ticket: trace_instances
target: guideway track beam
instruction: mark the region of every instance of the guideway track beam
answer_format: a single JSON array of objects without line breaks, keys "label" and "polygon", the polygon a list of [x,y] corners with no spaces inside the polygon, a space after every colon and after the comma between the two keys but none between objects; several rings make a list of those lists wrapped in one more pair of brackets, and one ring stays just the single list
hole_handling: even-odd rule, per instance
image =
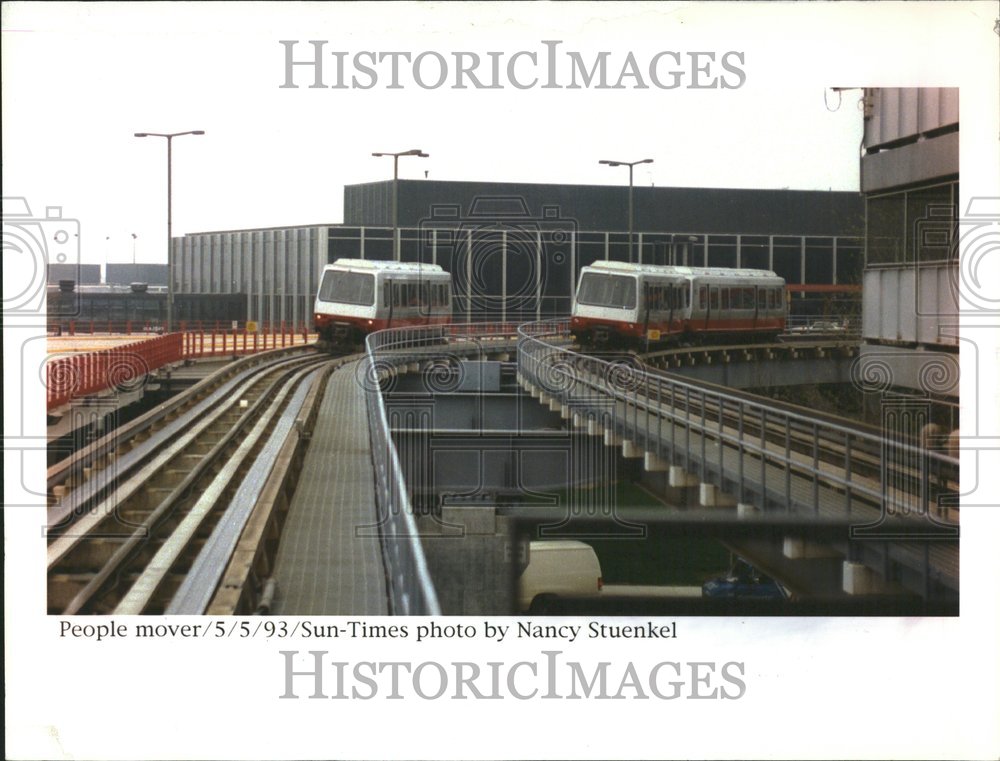
[{"label": "guideway track beam", "polygon": [[[296,372],[298,368],[329,361],[312,353],[298,360],[282,362],[246,381],[208,416],[200,420],[177,441],[162,440],[167,451],[112,490],[109,498],[72,525],[72,531],[55,539],[49,547],[49,581],[50,611],[70,613],[106,610],[109,605],[105,598],[130,580],[137,557],[162,539],[155,538],[181,518],[182,512],[193,500],[192,493],[237,445],[243,428],[264,411],[267,403],[287,376]],[[193,458],[194,463],[181,478],[168,478],[167,492],[162,499],[145,497],[150,503],[124,526],[122,520],[136,510],[128,505],[152,490],[146,487],[155,472],[162,472],[169,476],[167,468],[178,461],[186,448],[194,446],[204,436],[209,436],[209,453]],[[66,596],[58,591],[62,583],[79,584],[82,577],[85,581],[62,611],[57,602]],[[108,546],[114,551],[96,572],[86,570],[89,557],[101,557],[101,546]],[[258,399],[246,407],[246,413],[235,423],[225,416],[243,399],[249,400],[255,394]],[[210,429],[221,425],[220,433],[212,434]],[[260,383],[266,384],[262,390],[253,387]]]}]

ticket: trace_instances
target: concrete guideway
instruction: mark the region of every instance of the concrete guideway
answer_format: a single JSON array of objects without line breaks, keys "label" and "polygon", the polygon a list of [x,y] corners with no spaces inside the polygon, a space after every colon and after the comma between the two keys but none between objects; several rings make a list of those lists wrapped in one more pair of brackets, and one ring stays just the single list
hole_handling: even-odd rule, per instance
[{"label": "concrete guideway", "polygon": [[527,325],[519,363],[519,383],[538,400],[590,435],[602,437],[605,446],[620,447],[623,458],[642,458],[647,471],[669,471],[671,486],[696,488],[703,511],[735,509],[733,519],[750,525],[775,514],[842,523],[853,539],[866,538],[875,542],[852,542],[844,566],[844,590],[865,593],[883,588],[871,566],[907,569],[909,589],[924,595],[936,584],[958,594],[958,526],[957,522],[958,464],[954,458],[907,443],[886,439],[878,433],[801,410],[797,412],[718,387],[702,387],[683,378],[657,377],[636,366],[606,362],[563,350],[532,334]]},{"label": "concrete guideway", "polygon": [[376,519],[374,479],[364,390],[358,361],[354,361],[335,371],[330,377],[299,481],[290,505],[274,569],[277,587],[271,612],[277,615],[384,615],[389,612],[385,576],[378,534],[374,529]]}]

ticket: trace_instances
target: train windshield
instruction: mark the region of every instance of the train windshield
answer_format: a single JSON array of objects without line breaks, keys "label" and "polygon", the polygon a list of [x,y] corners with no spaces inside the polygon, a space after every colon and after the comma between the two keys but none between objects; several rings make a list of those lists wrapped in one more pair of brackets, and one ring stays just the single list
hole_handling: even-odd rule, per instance
[{"label": "train windshield", "polygon": [[320,301],[370,306],[374,304],[375,286],[373,274],[336,271],[326,271],[320,286],[318,297]]},{"label": "train windshield", "polygon": [[593,272],[584,273],[577,295],[577,302],[584,305],[630,309],[636,308],[636,280],[632,277],[617,275],[610,275]]}]

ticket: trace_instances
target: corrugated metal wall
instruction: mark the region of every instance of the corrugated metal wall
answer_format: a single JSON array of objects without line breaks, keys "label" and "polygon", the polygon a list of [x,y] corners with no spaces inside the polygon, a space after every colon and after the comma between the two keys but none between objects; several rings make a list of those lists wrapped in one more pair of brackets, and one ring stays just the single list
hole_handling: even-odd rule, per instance
[{"label": "corrugated metal wall", "polygon": [[[634,231],[665,232],[694,229],[703,233],[728,234],[849,236],[863,234],[864,207],[859,193],[791,190],[649,187],[636,184],[633,190],[633,227]],[[545,224],[563,220],[579,229],[616,232],[628,229],[628,185],[607,186],[401,180],[398,184],[398,222],[401,227],[480,224],[492,218],[508,223],[518,219]],[[391,226],[392,181],[345,186],[344,197],[344,224],[357,226]]]},{"label": "corrugated metal wall", "polygon": [[[866,109],[861,179],[866,202],[865,269],[863,287],[863,360],[882,363],[888,378],[885,385],[912,389],[941,396],[957,396],[957,327],[959,322],[957,236],[959,226],[959,94],[957,88],[874,88],[865,90]],[[928,383],[940,376],[948,382]]]},{"label": "corrugated metal wall", "polygon": [[872,88],[865,91],[870,117],[865,120],[864,131],[865,147],[870,150],[937,131],[950,126],[957,126],[959,119],[959,88]]},{"label": "corrugated metal wall", "polygon": [[221,294],[245,293],[247,318],[268,323],[305,324],[311,323],[312,303],[317,287],[319,273],[327,262],[328,226],[317,226],[192,234],[174,240],[174,280],[176,293]]},{"label": "corrugated metal wall", "polygon": [[[402,228],[399,232],[400,260],[438,264],[453,275],[457,312],[474,320],[530,320],[567,315],[580,269],[596,260],[629,261],[628,233],[579,230],[562,220],[545,223],[466,225],[460,228]],[[377,227],[327,226],[320,227],[191,234],[175,241],[177,293],[246,293],[248,318],[264,322],[311,322],[312,306],[322,265],[338,258],[394,259],[393,228]],[[675,233],[634,233],[632,259],[644,263],[773,269],[790,283],[860,283],[863,244],[859,236],[711,235],[703,232]]]}]

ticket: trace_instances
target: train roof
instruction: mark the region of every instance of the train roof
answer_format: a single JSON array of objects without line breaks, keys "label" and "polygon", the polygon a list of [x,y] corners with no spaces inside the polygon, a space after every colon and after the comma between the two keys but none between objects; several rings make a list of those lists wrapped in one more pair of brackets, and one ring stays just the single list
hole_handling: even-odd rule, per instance
[{"label": "train roof", "polygon": [[331,264],[326,265],[326,268],[337,267],[368,270],[408,273],[445,274],[445,272],[439,265],[433,264],[413,262],[404,262],[377,260],[351,259],[340,258],[336,260]]},{"label": "train roof", "polygon": [[665,276],[681,276],[685,277],[708,276],[734,276],[754,278],[779,278],[774,271],[755,269],[708,267],[691,267],[685,266],[637,264],[614,261],[596,261],[587,268],[600,271],[616,272],[622,274],[647,274]]}]

